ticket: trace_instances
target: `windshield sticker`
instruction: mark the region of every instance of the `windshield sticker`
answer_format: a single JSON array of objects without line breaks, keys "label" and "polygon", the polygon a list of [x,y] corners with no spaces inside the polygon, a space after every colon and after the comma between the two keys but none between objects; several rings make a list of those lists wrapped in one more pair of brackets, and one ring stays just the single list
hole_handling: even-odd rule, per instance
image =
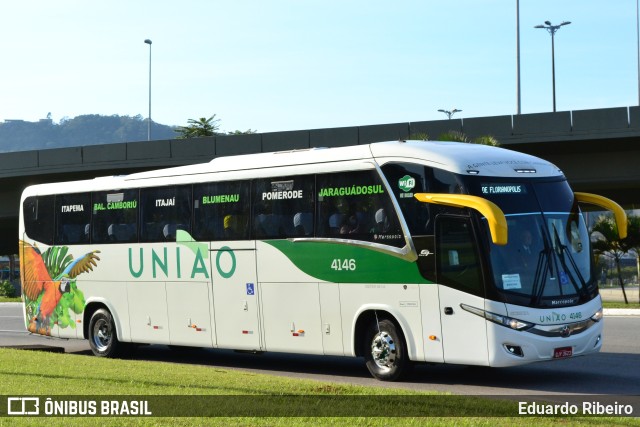
[{"label": "windshield sticker", "polygon": [[566,285],[570,284],[570,281],[568,276],[566,272],[562,271],[559,272],[560,284],[562,285]]},{"label": "windshield sticker", "polygon": [[524,185],[516,184],[483,184],[481,188],[483,194],[527,194],[526,188]]},{"label": "windshield sticker", "polygon": [[107,202],[106,204],[102,203],[94,203],[93,208],[94,212],[98,211],[107,210],[131,209],[137,209],[137,200],[131,201],[125,201]]},{"label": "windshield sticker", "polygon": [[321,188],[319,192],[319,197],[327,197],[348,196],[365,195],[384,194],[384,190],[382,185],[354,185],[350,187],[335,187]]},{"label": "windshield sticker", "polygon": [[62,205],[61,208],[61,212],[63,213],[80,212],[84,212],[84,206],[81,204],[77,205]]},{"label": "windshield sticker", "polygon": [[520,274],[502,274],[503,289],[506,290],[521,289],[522,287],[521,283]]},{"label": "windshield sticker", "polygon": [[233,203],[239,202],[240,194],[224,194],[222,195],[210,195],[202,197],[202,205],[210,204]]},{"label": "windshield sticker", "polygon": [[398,182],[398,186],[401,190],[405,192],[409,192],[411,190],[415,187],[416,181],[414,178],[408,175],[403,176]]},{"label": "windshield sticker", "polygon": [[168,198],[156,199],[155,202],[155,207],[173,207],[176,205],[176,201],[175,197],[171,197],[173,198]]}]

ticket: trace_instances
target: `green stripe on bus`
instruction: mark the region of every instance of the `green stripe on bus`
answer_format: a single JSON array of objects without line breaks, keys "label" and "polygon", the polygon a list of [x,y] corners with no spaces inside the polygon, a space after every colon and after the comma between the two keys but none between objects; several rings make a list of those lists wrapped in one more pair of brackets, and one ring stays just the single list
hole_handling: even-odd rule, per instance
[{"label": "green stripe on bus", "polygon": [[367,248],[349,245],[321,242],[294,242],[287,240],[271,240],[264,242],[279,250],[298,268],[305,273],[321,281],[340,283],[394,283],[405,284],[432,283],[424,278],[418,270],[417,263],[404,260],[394,256]]}]

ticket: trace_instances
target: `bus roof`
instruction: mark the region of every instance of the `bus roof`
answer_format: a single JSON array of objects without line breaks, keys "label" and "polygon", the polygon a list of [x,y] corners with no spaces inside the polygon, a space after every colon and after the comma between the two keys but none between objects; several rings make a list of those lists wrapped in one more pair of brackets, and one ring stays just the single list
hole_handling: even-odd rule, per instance
[{"label": "bus roof", "polygon": [[436,141],[391,141],[362,145],[332,148],[315,148],[243,155],[216,158],[207,163],[132,174],[124,178],[130,180],[219,172],[247,170],[267,168],[329,163],[358,160],[376,160],[380,165],[390,161],[406,161],[422,163],[460,174],[502,177],[521,177],[526,174],[537,177],[551,177],[562,176],[562,172],[554,165],[540,158],[506,149],[478,144]]},{"label": "bus roof", "polygon": [[[77,191],[87,191],[112,189],[143,185],[142,182],[147,181],[149,185],[162,185],[168,182],[185,183],[190,182],[189,175],[196,181],[211,179],[206,174],[222,173],[226,176],[235,176],[234,171],[239,172],[237,180],[260,175],[251,172],[257,170],[273,169],[264,175],[283,174],[300,174],[300,166],[311,165],[318,165],[317,168],[303,168],[308,173],[345,170],[344,163],[349,162],[347,169],[355,168],[359,161],[362,166],[367,161],[382,165],[389,162],[412,162],[447,170],[457,174],[499,177],[558,177],[564,175],[556,166],[539,158],[507,149],[476,144],[438,141],[391,141],[361,145],[332,148],[315,148],[243,155],[218,157],[207,163],[161,169],[118,176],[109,176],[74,182],[73,188]],[[62,183],[35,185],[28,193],[55,193],[60,191]],[[186,177],[176,180],[172,177]],[[155,181],[160,178],[161,184]]]}]

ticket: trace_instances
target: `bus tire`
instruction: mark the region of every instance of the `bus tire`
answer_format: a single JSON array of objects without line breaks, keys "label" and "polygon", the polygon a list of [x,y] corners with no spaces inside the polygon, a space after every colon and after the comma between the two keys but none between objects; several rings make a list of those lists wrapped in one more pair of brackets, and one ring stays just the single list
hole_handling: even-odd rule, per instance
[{"label": "bus tire", "polygon": [[384,381],[394,381],[400,379],[407,371],[410,365],[404,340],[397,324],[391,320],[387,319],[383,319],[378,322],[371,322],[366,333],[363,352],[368,370],[376,379]]},{"label": "bus tire", "polygon": [[89,343],[93,354],[97,356],[110,358],[121,357],[125,355],[127,348],[126,343],[118,342],[117,334],[113,317],[107,309],[101,308],[96,311],[92,316],[90,321],[88,335],[89,333]]}]

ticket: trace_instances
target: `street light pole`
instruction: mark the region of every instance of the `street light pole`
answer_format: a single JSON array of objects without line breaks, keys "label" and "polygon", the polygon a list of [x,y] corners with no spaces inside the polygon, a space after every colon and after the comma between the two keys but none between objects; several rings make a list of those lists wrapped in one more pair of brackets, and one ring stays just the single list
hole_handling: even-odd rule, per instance
[{"label": "street light pole", "polygon": [[453,110],[449,110],[439,109],[438,112],[441,112],[447,115],[448,119],[450,120],[455,113],[460,112],[463,110],[456,109],[454,108]]},{"label": "street light pole", "polygon": [[556,112],[556,104],[555,81],[555,64],[554,41],[554,36],[560,27],[572,23],[569,21],[565,21],[558,25],[552,25],[550,21],[545,21],[545,25],[538,25],[533,28],[539,28],[547,30],[551,36],[552,46],[552,81],[553,103],[553,112]]},{"label": "street light pole", "polygon": [[151,139],[151,84],[151,48],[152,42],[150,39],[146,39],[145,38],[144,43],[149,45],[149,95],[148,118],[148,141],[152,140]]},{"label": "street light pole", "polygon": [[519,0],[516,0],[516,75],[517,73],[516,80],[517,113],[519,116],[521,113],[521,91],[520,68],[520,34],[519,25],[520,21],[519,16]]}]

